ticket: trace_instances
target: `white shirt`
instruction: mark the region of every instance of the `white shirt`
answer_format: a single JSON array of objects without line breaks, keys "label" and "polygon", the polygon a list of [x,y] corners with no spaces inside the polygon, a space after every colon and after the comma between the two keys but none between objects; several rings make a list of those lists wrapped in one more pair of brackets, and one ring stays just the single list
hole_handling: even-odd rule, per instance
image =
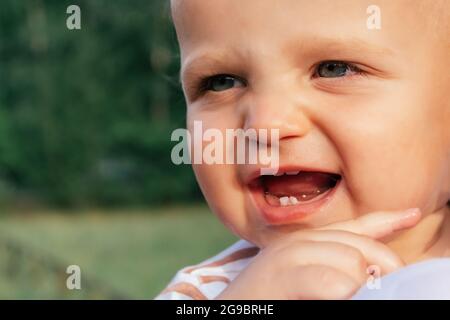
[{"label": "white shirt", "polygon": [[430,299],[443,300],[441,299],[450,300],[450,258],[437,258],[409,265],[399,270],[382,277],[379,280],[379,288],[376,286],[364,286],[354,295],[353,299],[358,300],[426,300]]},{"label": "white shirt", "polygon": [[[178,271],[165,290],[154,299],[161,300],[202,300],[213,299],[218,296],[239,273],[251,262],[253,258],[260,250],[252,244],[244,240],[240,240],[225,250],[213,257],[199,264],[184,268]],[[397,271],[375,280],[379,280],[378,285],[363,286],[351,299],[359,300],[382,299],[450,299],[450,258],[439,258],[425,261],[407,266]]]},{"label": "white shirt", "polygon": [[155,299],[160,300],[182,300],[189,299],[198,300],[213,299],[218,296],[241,271],[246,268],[252,259],[260,250],[252,244],[244,240],[240,240],[225,250],[213,257],[197,265],[184,268],[178,271],[165,290],[158,295]]}]

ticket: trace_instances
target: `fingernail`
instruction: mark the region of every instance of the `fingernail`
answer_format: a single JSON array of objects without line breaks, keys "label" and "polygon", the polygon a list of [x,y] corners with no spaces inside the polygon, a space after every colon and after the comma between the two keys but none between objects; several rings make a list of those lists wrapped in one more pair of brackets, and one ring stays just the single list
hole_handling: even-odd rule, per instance
[{"label": "fingernail", "polygon": [[421,212],[419,208],[411,208],[404,211],[401,218],[399,218],[395,224],[394,228],[395,230],[399,230],[405,228],[415,225],[416,221],[415,217],[421,216]]},{"label": "fingernail", "polygon": [[404,211],[404,216],[405,220],[407,218],[412,218],[412,217],[420,215],[421,211],[420,212],[420,208],[411,208]]}]

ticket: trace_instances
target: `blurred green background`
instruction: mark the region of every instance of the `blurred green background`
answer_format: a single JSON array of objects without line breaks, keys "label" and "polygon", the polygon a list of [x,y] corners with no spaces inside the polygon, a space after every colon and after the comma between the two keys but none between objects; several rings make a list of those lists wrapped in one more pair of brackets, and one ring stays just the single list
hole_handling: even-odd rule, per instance
[{"label": "blurred green background", "polygon": [[[190,166],[171,164],[170,152],[175,143],[169,140],[172,130],[185,126],[185,105],[178,79],[179,59],[175,33],[170,20],[169,0],[95,0],[75,1],[53,0],[2,0],[0,7],[0,298],[55,299],[153,298],[163,288],[179,268],[204,260],[236,240],[207,209]],[[73,263],[81,267],[81,290],[67,290],[65,268]],[[81,8],[81,30],[68,30],[66,8],[74,3]]]}]

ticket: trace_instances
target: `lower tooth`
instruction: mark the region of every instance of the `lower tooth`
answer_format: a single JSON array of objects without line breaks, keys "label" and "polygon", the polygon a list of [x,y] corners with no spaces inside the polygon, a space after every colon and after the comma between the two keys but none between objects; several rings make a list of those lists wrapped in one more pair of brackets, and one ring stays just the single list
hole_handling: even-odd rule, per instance
[{"label": "lower tooth", "polygon": [[[284,196],[278,198],[279,200],[279,204],[282,206],[296,205],[300,203],[300,202],[296,197],[292,196]],[[304,200],[309,196],[312,194],[304,194],[306,193],[302,194],[299,197]],[[318,189],[313,193],[319,194],[323,192],[322,191]],[[266,196],[270,194],[266,190],[265,194]],[[274,200],[275,202],[276,200],[276,196],[273,196]]]},{"label": "lower tooth", "polygon": [[280,201],[280,205],[283,206],[287,206],[290,202],[289,197],[286,196],[284,197],[279,198]]},{"label": "lower tooth", "polygon": [[291,205],[295,205],[298,204],[298,201],[296,197],[291,196],[289,197],[290,203]]}]

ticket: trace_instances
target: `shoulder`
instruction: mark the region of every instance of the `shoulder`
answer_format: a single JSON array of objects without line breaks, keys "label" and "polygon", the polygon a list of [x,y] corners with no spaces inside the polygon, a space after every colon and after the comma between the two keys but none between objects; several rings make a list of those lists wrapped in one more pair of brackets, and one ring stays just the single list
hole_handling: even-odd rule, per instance
[{"label": "shoulder", "polygon": [[186,267],[178,271],[165,290],[164,290],[154,299],[161,300],[176,300],[191,299],[198,300],[213,299],[223,291],[228,285],[250,262],[255,255],[259,252],[259,248],[249,242],[244,240],[240,240],[218,254],[196,265]]}]

